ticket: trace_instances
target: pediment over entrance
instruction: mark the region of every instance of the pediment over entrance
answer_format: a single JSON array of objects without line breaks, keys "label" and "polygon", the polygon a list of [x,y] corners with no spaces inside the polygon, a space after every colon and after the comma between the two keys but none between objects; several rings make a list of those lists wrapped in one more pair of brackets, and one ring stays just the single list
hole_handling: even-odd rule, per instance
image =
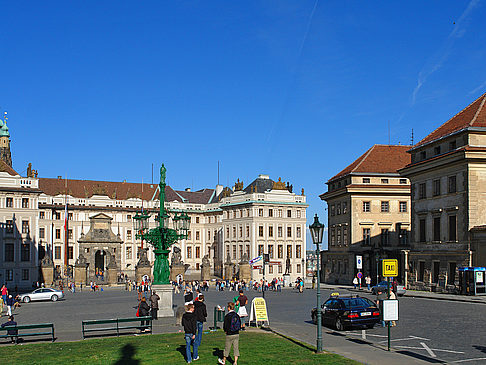
[{"label": "pediment over entrance", "polygon": [[103,213],[100,213],[90,217],[90,229],[86,235],[82,235],[78,240],[79,243],[117,243],[121,244],[123,242],[120,237],[114,234],[112,230],[111,225],[113,218]]}]

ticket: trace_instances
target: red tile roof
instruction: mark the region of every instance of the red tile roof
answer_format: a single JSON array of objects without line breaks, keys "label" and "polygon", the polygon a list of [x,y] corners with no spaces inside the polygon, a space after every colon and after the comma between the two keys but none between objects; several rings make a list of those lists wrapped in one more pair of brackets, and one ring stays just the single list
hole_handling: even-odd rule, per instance
[{"label": "red tile roof", "polygon": [[14,176],[19,175],[15,170],[2,160],[0,160],[0,172],[7,172],[9,175]]},{"label": "red tile roof", "polygon": [[[78,198],[89,198],[95,195],[102,195],[107,196],[113,199],[118,199],[122,200],[132,198],[143,198],[143,200],[151,200],[154,196],[154,200],[158,200],[158,194],[155,194],[159,184],[143,184],[143,196],[142,193],[142,184],[138,183],[117,182],[82,180],[77,180],[67,179],[67,189],[68,195]],[[39,189],[48,195],[53,196],[65,194],[66,188],[66,183],[64,179],[44,178],[39,178]],[[166,201],[176,201],[181,202],[182,200],[170,186],[166,186]]]},{"label": "red tile roof", "polygon": [[352,173],[360,173],[364,174],[369,173],[397,173],[397,171],[411,162],[411,156],[407,152],[411,146],[384,145],[374,145],[355,161],[328,181],[331,181]]},{"label": "red tile roof", "polygon": [[485,93],[460,112],[439,127],[414,146],[415,148],[443,137],[455,132],[462,130],[469,127],[486,127],[486,93]]}]

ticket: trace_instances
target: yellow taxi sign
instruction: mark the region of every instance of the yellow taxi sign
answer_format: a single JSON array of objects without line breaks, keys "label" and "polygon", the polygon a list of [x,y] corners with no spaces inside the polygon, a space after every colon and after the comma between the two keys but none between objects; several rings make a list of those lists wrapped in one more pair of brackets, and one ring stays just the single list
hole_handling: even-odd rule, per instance
[{"label": "yellow taxi sign", "polygon": [[383,259],[382,262],[382,276],[385,277],[397,277],[398,275],[398,260],[396,259]]}]

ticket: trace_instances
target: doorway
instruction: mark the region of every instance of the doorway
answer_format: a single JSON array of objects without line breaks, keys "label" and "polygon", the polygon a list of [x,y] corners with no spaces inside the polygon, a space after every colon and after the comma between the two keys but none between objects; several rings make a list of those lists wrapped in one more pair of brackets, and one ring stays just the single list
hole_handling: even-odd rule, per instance
[{"label": "doorway", "polygon": [[98,250],[95,254],[95,272],[104,272],[105,268],[105,259],[106,255],[105,251],[101,250]]}]

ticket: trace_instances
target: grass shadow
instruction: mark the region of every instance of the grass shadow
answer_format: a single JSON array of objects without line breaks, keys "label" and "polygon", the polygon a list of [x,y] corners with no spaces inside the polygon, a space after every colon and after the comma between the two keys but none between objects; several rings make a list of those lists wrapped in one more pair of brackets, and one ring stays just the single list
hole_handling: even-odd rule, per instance
[{"label": "grass shadow", "polygon": [[213,356],[217,356],[215,357],[220,358],[222,359],[224,355],[224,351],[218,348],[214,347],[213,350]]},{"label": "grass shadow", "polygon": [[131,344],[127,344],[121,348],[121,357],[112,365],[136,365],[140,364],[140,361],[134,358],[134,356],[136,352],[136,348]]},{"label": "grass shadow", "polygon": [[315,348],[308,345],[293,338],[280,333],[276,331],[271,329],[272,328],[264,327],[266,328],[262,328],[262,330],[271,332],[303,348],[310,351],[314,351],[316,350]]},{"label": "grass shadow", "polygon": [[179,345],[179,346],[176,350],[180,353],[181,353],[182,356],[185,361],[186,359],[186,346],[184,345]]}]

